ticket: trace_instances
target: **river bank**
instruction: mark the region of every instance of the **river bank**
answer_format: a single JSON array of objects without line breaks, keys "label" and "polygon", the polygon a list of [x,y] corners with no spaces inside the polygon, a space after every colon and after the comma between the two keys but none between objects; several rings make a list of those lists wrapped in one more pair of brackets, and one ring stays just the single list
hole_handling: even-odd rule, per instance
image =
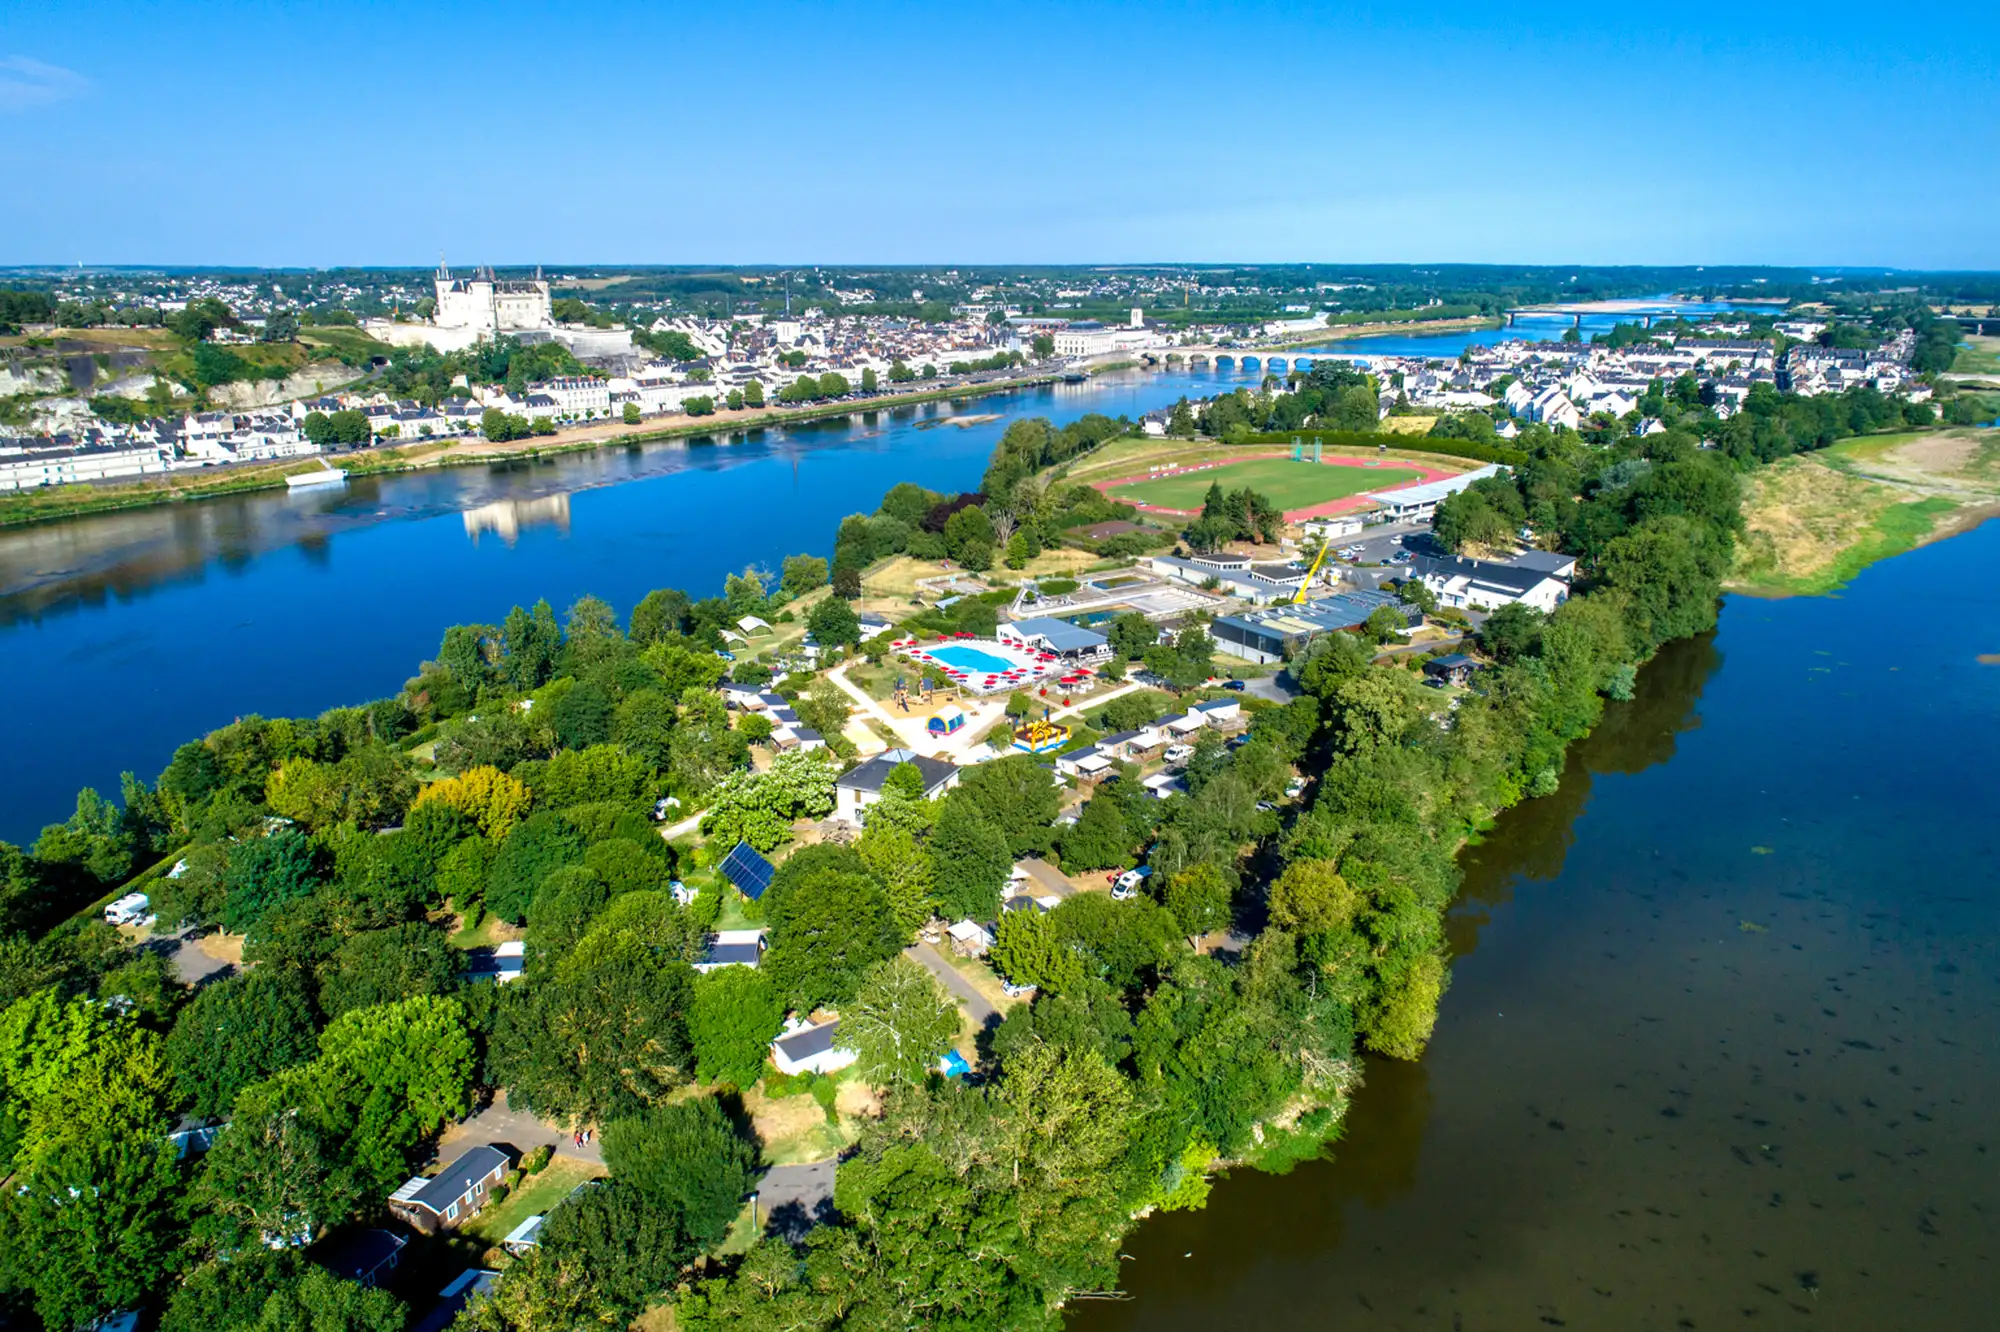
[{"label": "river bank", "polygon": [[1733,591],[1764,597],[1822,594],[1843,586],[1870,564],[1968,530],[2000,514],[2000,429],[1955,427],[1857,437],[1765,465],[1745,478],[1745,531],[1727,587]]},{"label": "river bank", "polygon": [[286,476],[318,469],[320,457],[341,465],[351,477],[391,475],[434,468],[550,458],[612,446],[638,445],[720,433],[775,428],[943,401],[964,400],[1044,386],[1062,380],[1059,371],[997,381],[877,396],[860,403],[848,401],[796,408],[724,409],[664,426],[653,423],[627,424],[615,421],[558,429],[554,434],[513,441],[488,441],[479,437],[386,443],[358,452],[183,473],[156,481],[72,486],[0,497],[0,530],[161,505],[287,489]]},{"label": "river bank", "polygon": [[[1226,1327],[1396,1329],[1730,1326],[1776,1319],[1847,1329],[1978,1327],[2000,1288],[1985,1250],[2000,1187],[1986,1161],[1987,1107],[2000,1087],[1991,1015],[2000,1004],[1994,899],[1976,890],[1991,854],[1986,773],[2000,756],[2000,667],[1982,663],[2000,607],[1984,573],[2000,558],[2000,526],[1989,525],[1864,569],[1840,597],[1727,598],[1718,632],[1664,648],[1590,737],[1573,746],[1557,791],[1511,809],[1460,859],[1466,882],[1449,920],[1454,980],[1423,1062],[1370,1061],[1334,1153],[1282,1177],[1241,1171],[1215,1183],[1205,1211],[1158,1215],[1126,1240],[1125,1302],[1079,1305],[1070,1322],[1079,1332]],[[1951,605],[1951,614],[1911,614],[1915,605]]]}]

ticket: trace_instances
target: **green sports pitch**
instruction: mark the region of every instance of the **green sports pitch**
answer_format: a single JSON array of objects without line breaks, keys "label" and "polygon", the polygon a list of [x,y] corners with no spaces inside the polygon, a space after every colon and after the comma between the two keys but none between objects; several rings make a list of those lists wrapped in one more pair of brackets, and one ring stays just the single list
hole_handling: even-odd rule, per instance
[{"label": "green sports pitch", "polygon": [[1199,511],[1210,486],[1219,483],[1225,491],[1247,488],[1265,495],[1287,513],[1307,509],[1340,499],[1420,479],[1425,473],[1413,467],[1376,467],[1297,461],[1280,457],[1231,463],[1182,474],[1112,486],[1108,493],[1115,500],[1185,511]]}]

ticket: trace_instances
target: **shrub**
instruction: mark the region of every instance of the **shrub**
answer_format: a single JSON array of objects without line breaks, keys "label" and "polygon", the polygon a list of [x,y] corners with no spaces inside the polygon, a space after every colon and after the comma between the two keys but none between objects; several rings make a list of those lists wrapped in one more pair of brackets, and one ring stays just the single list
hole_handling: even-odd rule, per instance
[{"label": "shrub", "polygon": [[553,1155],[553,1147],[549,1144],[542,1144],[529,1153],[522,1161],[521,1170],[528,1175],[537,1174],[546,1167]]}]

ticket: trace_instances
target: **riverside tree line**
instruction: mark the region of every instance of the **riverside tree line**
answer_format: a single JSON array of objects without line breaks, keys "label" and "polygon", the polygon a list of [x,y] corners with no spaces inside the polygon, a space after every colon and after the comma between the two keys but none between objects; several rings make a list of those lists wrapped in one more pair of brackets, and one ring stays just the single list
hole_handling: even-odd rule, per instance
[{"label": "riverside tree line", "polygon": [[[1117,1285],[1117,1242],[1146,1209],[1200,1206],[1218,1162],[1276,1162],[1314,1151],[1335,1131],[1362,1054],[1420,1056],[1449,976],[1441,921],[1458,883],[1453,850],[1499,808],[1554,790],[1565,753],[1660,643],[1710,629],[1739,521],[1735,459],[1652,439],[1609,448],[1531,433],[1510,485],[1523,510],[1554,502],[1553,532],[1584,559],[1581,591],[1552,616],[1507,615],[1487,642],[1495,663],[1454,711],[1351,635],[1319,637],[1292,666],[1304,695],[1283,707],[1252,701],[1245,744],[1198,743],[1183,796],[1157,802],[1123,772],[1061,829],[1048,772],[1023,756],[981,766],[935,803],[912,768],[894,774],[857,843],[796,850],[755,909],[772,934],[761,969],[692,970],[725,891],[704,850],[669,847],[646,816],[663,794],[701,810],[711,845],[783,846],[794,822],[832,809],[834,761],[794,751],[753,775],[745,760],[768,726],[731,723],[716,692],[722,629],[743,615],[804,616],[823,645],[857,648],[861,572],[891,553],[1014,565],[1076,525],[1123,511],[1060,477],[1063,464],[1126,427],[1092,418],[1010,427],[976,494],[942,497],[905,484],[839,526],[831,557],[793,556],[777,577],[733,576],[718,598],[655,591],[620,620],[602,601],[515,608],[497,625],[458,625],[397,696],[307,719],[246,718],[183,746],[152,784],[127,776],[117,803],[85,791],[72,818],[5,856],[0,979],[0,1151],[11,1171],[0,1282],[11,1318],[57,1328],[150,1301],[173,1329],[402,1327],[401,1302],[305,1265],[291,1245],[380,1214],[385,1196],[489,1089],[561,1122],[601,1125],[610,1180],[553,1212],[541,1245],[460,1321],[468,1329],[601,1328],[668,1300],[686,1328],[1053,1327],[1065,1301]],[[784,1013],[836,1007],[884,1108],[836,1174],[836,1218],[801,1243],[773,1236],[726,1263],[711,1257],[755,1172],[739,1094],[793,1090],[763,1060]],[[993,919],[1011,863],[1030,854],[1082,873],[1147,861],[1156,871],[1139,901],[1089,894],[1001,918],[993,962],[1037,993],[983,1037],[979,1078],[944,1081],[931,1062],[957,1029],[957,1009],[899,951],[932,915]],[[139,872],[164,924],[241,933],[247,970],[190,993],[159,953],[129,950],[101,921],[60,917]],[[526,928],[526,977],[507,987],[467,986],[448,932],[489,915]],[[1130,623],[1113,627],[1120,651],[1197,684],[1212,646],[1198,626],[1163,646]],[[806,722],[837,738],[847,704],[829,685],[784,686]],[[918,631],[992,630],[995,600],[974,598],[911,620]],[[180,1156],[166,1135],[183,1113],[228,1123],[207,1155]],[[1169,699],[1135,694],[1092,718],[1106,730],[1150,719]],[[1195,941],[1231,924],[1253,938],[1239,959],[1209,955]],[[1298,774],[1312,781],[1296,818],[1261,808]]]}]

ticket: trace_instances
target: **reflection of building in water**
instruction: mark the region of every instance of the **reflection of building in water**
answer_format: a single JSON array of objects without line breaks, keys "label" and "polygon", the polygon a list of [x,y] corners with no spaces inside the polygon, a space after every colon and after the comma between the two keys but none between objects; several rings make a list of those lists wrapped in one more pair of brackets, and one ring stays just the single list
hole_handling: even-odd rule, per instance
[{"label": "reflection of building in water", "polygon": [[476,543],[482,532],[495,531],[510,546],[516,543],[521,529],[532,526],[554,524],[567,535],[570,525],[570,496],[566,493],[541,498],[524,500],[512,499],[502,500],[464,511],[462,515],[466,531]]}]

